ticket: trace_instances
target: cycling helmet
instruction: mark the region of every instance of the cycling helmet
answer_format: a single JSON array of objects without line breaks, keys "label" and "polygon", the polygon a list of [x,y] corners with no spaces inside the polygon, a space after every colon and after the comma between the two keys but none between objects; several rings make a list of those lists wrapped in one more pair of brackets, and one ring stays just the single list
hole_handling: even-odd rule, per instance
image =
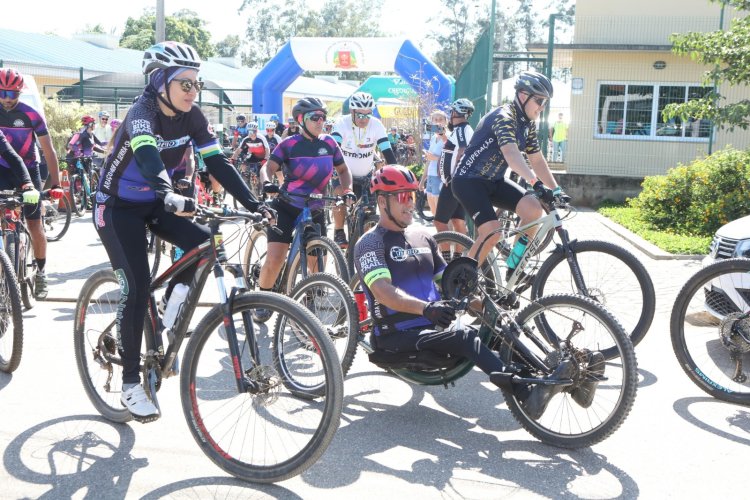
[{"label": "cycling helmet", "polygon": [[247,129],[250,131],[257,131],[259,127],[257,122],[249,122],[247,125]]},{"label": "cycling helmet", "polygon": [[279,122],[279,118],[278,115],[274,114],[272,114],[270,118],[270,121]]},{"label": "cycling helmet", "polygon": [[475,108],[471,100],[464,98],[459,98],[450,105],[450,109],[455,112],[462,115],[468,117],[474,112]]},{"label": "cycling helmet", "polygon": [[110,117],[110,114],[106,111],[101,111],[98,113],[98,117],[101,118],[105,117],[108,118]]},{"label": "cycling helmet", "polygon": [[143,73],[148,75],[155,70],[176,67],[196,69],[200,69],[201,61],[200,57],[194,48],[187,44],[173,41],[165,41],[152,46],[144,52],[142,63],[142,69]]},{"label": "cycling helmet", "polygon": [[303,115],[309,112],[320,111],[327,113],[327,107],[320,99],[313,97],[304,97],[295,104],[292,110],[292,115],[296,121],[299,115]]},{"label": "cycling helmet", "polygon": [[15,70],[11,68],[0,69],[0,90],[21,91],[24,84],[23,76]]},{"label": "cycling helmet", "polygon": [[414,191],[418,189],[419,184],[415,176],[410,170],[403,166],[397,164],[385,166],[373,174],[370,185],[370,190],[373,195],[379,192],[386,193],[404,191]]},{"label": "cycling helmet", "polygon": [[267,121],[265,125],[265,129],[268,130],[275,130],[277,123],[274,121]]},{"label": "cycling helmet", "polygon": [[114,119],[110,121],[110,123],[111,129],[114,130],[121,124],[121,121],[117,119]]},{"label": "cycling helmet", "polygon": [[349,99],[348,105],[350,110],[360,109],[361,110],[369,110],[374,108],[374,101],[372,95],[368,93],[364,92],[355,92]]},{"label": "cycling helmet", "polygon": [[514,87],[517,92],[522,91],[532,95],[536,95],[552,99],[554,90],[552,84],[548,78],[541,73],[534,71],[523,71],[518,77]]},{"label": "cycling helmet", "polygon": [[245,121],[247,120],[246,115],[242,114],[238,114],[236,117],[237,122],[238,121],[242,120]]},{"label": "cycling helmet", "polygon": [[81,120],[81,123],[85,126],[95,122],[95,118],[89,115],[84,115]]}]

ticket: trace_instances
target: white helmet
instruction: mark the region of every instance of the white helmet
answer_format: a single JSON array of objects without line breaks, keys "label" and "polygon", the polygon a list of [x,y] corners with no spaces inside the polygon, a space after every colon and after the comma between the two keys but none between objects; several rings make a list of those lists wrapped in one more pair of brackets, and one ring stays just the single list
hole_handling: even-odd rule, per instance
[{"label": "white helmet", "polygon": [[251,131],[257,131],[259,127],[258,123],[254,121],[247,123],[247,129]]},{"label": "white helmet", "polygon": [[199,69],[201,64],[201,60],[196,50],[189,45],[179,42],[169,41],[165,41],[152,46],[144,52],[142,63],[142,72],[147,75],[157,69],[162,69],[174,67],[180,67],[194,69]]},{"label": "white helmet", "polygon": [[374,108],[374,101],[372,95],[368,93],[364,92],[355,92],[349,99],[349,109],[352,110],[358,109],[361,110],[370,110]]}]

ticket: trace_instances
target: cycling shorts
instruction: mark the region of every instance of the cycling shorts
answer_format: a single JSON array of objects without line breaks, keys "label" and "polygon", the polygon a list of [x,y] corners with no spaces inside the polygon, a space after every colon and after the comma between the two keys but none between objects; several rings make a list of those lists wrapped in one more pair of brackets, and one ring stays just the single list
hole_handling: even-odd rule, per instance
[{"label": "cycling shorts", "polygon": [[439,195],[434,220],[441,223],[446,224],[452,219],[465,219],[465,211],[453,193],[450,184],[444,186]]},{"label": "cycling shorts", "polygon": [[[277,227],[282,230],[282,234],[277,234],[274,230],[267,229],[267,239],[269,243],[273,242],[290,244],[292,242],[296,219],[303,210],[293,206],[277,197],[276,199],[272,200],[269,206],[277,211]],[[322,235],[326,235],[327,229],[323,210],[313,210],[312,213],[313,222],[319,225]]]},{"label": "cycling shorts", "polygon": [[477,228],[488,221],[497,220],[495,209],[498,207],[515,212],[519,201],[527,192],[516,183],[505,178],[499,181],[494,181],[478,178],[454,177],[451,183],[451,187],[454,195],[474,221]]}]

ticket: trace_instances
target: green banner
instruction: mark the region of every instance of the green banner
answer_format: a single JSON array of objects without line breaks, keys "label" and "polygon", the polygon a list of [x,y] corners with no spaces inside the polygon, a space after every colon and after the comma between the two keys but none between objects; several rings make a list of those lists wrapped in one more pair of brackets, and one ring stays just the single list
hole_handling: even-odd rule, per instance
[{"label": "green banner", "polygon": [[491,76],[488,69],[488,62],[491,57],[489,30],[486,30],[480,37],[469,61],[464,65],[455,85],[455,98],[467,98],[471,100],[475,107],[476,111],[469,119],[470,124],[475,128],[480,118],[483,116],[486,104],[486,97],[489,80]]}]

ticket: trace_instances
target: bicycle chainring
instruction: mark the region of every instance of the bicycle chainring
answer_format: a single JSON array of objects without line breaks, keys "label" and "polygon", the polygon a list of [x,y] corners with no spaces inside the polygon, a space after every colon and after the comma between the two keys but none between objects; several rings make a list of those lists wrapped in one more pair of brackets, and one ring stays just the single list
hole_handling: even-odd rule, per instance
[{"label": "bicycle chainring", "polygon": [[446,299],[461,299],[471,295],[477,291],[478,287],[478,270],[477,261],[469,257],[462,256],[451,261],[443,271],[441,282],[443,297]]}]

